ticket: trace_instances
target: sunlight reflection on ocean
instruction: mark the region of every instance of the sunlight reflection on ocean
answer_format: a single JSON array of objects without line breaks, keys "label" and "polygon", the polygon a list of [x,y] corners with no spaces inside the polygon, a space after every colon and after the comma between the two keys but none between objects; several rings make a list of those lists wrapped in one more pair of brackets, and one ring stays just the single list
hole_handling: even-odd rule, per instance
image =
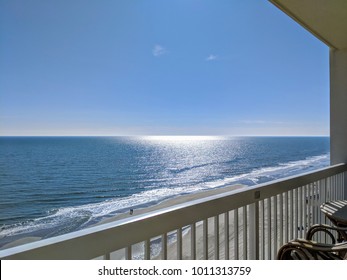
[{"label": "sunlight reflection on ocean", "polygon": [[28,236],[50,237],[84,228],[108,217],[129,211],[130,208],[143,208],[177,196],[235,184],[243,184],[248,186],[309,171],[329,165],[329,138],[323,137],[228,137],[194,136],[147,136],[145,137],[0,137],[0,246],[17,238]]}]

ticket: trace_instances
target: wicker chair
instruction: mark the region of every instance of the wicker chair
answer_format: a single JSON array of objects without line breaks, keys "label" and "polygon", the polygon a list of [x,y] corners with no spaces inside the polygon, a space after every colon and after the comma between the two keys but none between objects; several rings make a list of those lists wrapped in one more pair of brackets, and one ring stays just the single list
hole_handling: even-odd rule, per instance
[{"label": "wicker chair", "polygon": [[304,239],[296,239],[298,240],[291,241],[286,244],[282,246],[278,252],[277,259],[282,260],[340,260],[347,259],[347,242],[345,242],[334,244],[324,244],[306,240]]},{"label": "wicker chair", "polygon": [[[313,225],[308,231],[306,235],[306,239],[297,239],[289,242],[282,246],[279,250],[277,255],[277,259],[282,260],[340,260],[347,259],[347,228],[341,227],[334,227],[326,225]],[[329,244],[325,243],[319,243],[312,240],[316,235],[318,233],[324,233],[326,239]],[[338,243],[336,243],[336,239],[333,233],[334,231],[338,233]]]}]

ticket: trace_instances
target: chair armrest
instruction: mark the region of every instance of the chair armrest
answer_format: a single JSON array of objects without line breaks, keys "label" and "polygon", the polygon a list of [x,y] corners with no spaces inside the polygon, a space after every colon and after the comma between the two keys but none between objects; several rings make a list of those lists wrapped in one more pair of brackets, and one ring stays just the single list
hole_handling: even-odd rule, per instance
[{"label": "chair armrest", "polygon": [[313,225],[308,231],[306,235],[306,239],[308,240],[312,240],[315,233],[319,232],[323,232],[324,233],[330,237],[333,244],[336,243],[337,243],[335,238],[332,232],[336,231],[339,235],[339,239],[340,237],[342,239],[338,241],[347,241],[347,227],[340,227],[332,226],[324,224],[315,224],[317,225]]}]

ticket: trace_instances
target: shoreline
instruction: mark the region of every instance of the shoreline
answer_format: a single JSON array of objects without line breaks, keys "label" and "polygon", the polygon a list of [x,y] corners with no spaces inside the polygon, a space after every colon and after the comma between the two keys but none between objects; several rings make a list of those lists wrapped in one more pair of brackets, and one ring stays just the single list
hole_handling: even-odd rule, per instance
[{"label": "shoreline", "polygon": [[162,201],[157,204],[144,208],[134,208],[131,216],[129,212],[119,214],[115,216],[103,219],[97,223],[90,226],[91,227],[111,222],[117,221],[122,219],[131,217],[139,215],[153,211],[166,208],[175,205],[187,202],[193,200],[195,200],[231,191],[234,191],[246,187],[246,186],[239,184],[206,190],[204,190],[199,192],[187,194],[180,195]]},{"label": "shoreline", "polygon": [[[131,217],[147,213],[153,211],[167,208],[171,206],[215,195],[238,190],[243,188],[247,188],[247,186],[239,184],[234,184],[236,185],[227,186],[184,195],[179,196],[165,200],[155,205],[145,208],[134,209],[133,214],[125,213],[100,221],[97,225],[106,224],[104,223],[112,222]],[[183,259],[190,259],[190,235],[191,229],[189,228],[183,231],[182,238]],[[202,227],[204,226],[200,222],[196,224],[197,260],[202,253],[202,246],[199,246],[203,243],[202,236]],[[208,220],[209,236],[208,256],[209,254],[210,258],[213,254],[213,241],[212,243],[213,235],[214,221],[210,219]],[[132,255],[133,259],[138,259],[139,256],[143,256],[144,252],[143,242],[132,245]],[[172,242],[167,244],[168,248],[168,260],[176,260],[176,247],[177,241],[175,240]],[[125,254],[124,249],[122,249],[110,253],[111,259],[125,259]],[[161,249],[151,256],[152,260],[161,260]],[[220,235],[220,240],[223,240],[222,233],[223,235],[224,228],[223,219],[219,221],[221,230]],[[233,217],[230,217],[230,227],[233,222]],[[233,236],[228,237],[233,239]]]},{"label": "shoreline", "polygon": [[[128,213],[124,213],[118,214],[112,217],[105,218],[98,222],[88,227],[89,228],[103,224],[120,220],[127,218],[132,217],[160,209],[163,209],[171,206],[206,197],[223,193],[240,189],[246,187],[246,186],[239,184],[206,190],[205,190],[194,193],[180,195],[160,202],[157,204],[144,208],[133,209],[133,214]],[[29,243],[37,241],[43,238],[36,236],[27,236],[13,241],[6,244],[1,247],[0,250],[2,250]]]}]

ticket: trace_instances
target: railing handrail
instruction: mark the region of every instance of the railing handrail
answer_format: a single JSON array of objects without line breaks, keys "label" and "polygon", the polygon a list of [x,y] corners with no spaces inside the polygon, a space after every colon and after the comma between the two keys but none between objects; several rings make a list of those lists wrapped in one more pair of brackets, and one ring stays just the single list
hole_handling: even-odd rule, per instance
[{"label": "railing handrail", "polygon": [[0,259],[91,259],[105,254],[131,245],[176,229],[253,203],[311,183],[334,175],[342,172],[347,171],[347,164],[342,163],[307,173],[261,184],[210,196],[179,204],[121,220],[100,225],[74,232],[2,250],[0,250]]}]

